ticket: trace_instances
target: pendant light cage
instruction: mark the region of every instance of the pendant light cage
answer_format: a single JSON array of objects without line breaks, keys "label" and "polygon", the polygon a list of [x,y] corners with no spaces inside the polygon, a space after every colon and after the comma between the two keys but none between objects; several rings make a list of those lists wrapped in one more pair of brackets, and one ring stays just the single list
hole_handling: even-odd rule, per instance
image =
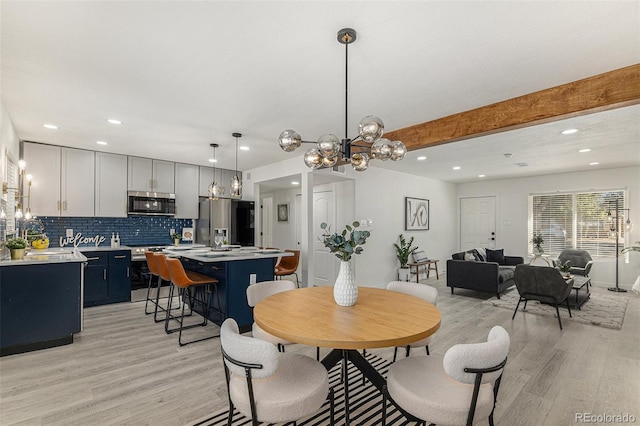
[{"label": "pendant light cage", "polygon": [[236,197],[240,198],[242,195],[242,181],[238,175],[238,138],[242,137],[241,133],[234,132],[232,135],[236,139],[235,150],[235,174],[230,183],[230,194],[232,197]]},{"label": "pendant light cage", "polygon": [[213,176],[212,183],[208,186],[209,200],[213,201],[218,200],[220,196],[224,195],[225,191],[225,188],[216,182],[216,164],[217,160],[216,155],[216,149],[220,145],[213,143],[209,145],[213,148],[213,158],[214,162],[213,171]]}]

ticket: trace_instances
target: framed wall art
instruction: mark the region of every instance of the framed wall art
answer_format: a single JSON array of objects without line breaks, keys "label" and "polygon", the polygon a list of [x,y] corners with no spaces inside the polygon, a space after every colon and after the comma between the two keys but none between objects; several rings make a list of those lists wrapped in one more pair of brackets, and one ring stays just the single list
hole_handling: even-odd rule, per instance
[{"label": "framed wall art", "polygon": [[429,230],[429,200],[417,198],[405,197],[405,230],[412,231]]},{"label": "framed wall art", "polygon": [[289,219],[289,205],[288,203],[286,204],[278,204],[277,207],[277,216],[278,222],[287,222]]}]

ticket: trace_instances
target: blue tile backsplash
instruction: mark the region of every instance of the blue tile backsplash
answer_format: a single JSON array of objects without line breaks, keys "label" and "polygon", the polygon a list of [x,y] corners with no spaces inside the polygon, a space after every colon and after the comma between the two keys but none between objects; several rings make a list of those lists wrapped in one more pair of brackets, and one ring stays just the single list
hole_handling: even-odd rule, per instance
[{"label": "blue tile backsplash", "polygon": [[169,245],[173,242],[169,233],[172,228],[181,234],[183,227],[192,227],[194,222],[190,219],[177,219],[160,216],[134,216],[136,217],[118,218],[83,217],[38,217],[42,222],[52,247],[59,247],[60,237],[66,237],[66,229],[73,229],[74,235],[80,232],[85,237],[94,237],[98,235],[104,236],[105,240],[100,246],[109,246],[112,233],[119,233],[121,245]]}]

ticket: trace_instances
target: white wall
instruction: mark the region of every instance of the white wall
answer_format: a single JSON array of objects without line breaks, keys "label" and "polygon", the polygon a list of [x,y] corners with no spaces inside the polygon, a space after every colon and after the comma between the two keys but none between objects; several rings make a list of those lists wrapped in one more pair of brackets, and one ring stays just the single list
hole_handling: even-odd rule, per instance
[{"label": "white wall", "polygon": [[[497,234],[496,247],[505,249],[506,254],[522,256],[526,258],[528,254],[528,242],[531,237],[528,233],[528,194],[560,191],[628,189],[628,205],[634,227],[629,237],[630,242],[640,240],[640,167],[625,168],[547,175],[514,179],[486,181],[461,184],[457,185],[457,221],[459,225],[459,200],[465,197],[496,196],[496,205]],[[615,259],[610,259],[596,260],[590,275],[594,284],[601,286],[610,286],[615,284]],[[622,256],[619,263],[620,279],[620,286],[629,289],[640,272],[640,256],[632,252],[628,257],[630,263],[625,263],[626,257]],[[459,242],[459,226],[455,238]]]},{"label": "white wall", "polygon": [[[440,272],[444,272],[447,262],[457,245],[456,239],[457,227],[457,201],[455,184],[428,178],[423,178],[399,172],[372,167],[366,171],[356,174],[356,218],[373,220],[372,234],[364,246],[364,252],[357,257],[356,270],[356,280],[360,286],[384,287],[389,281],[397,280],[397,270],[399,266],[393,245],[401,234],[408,238],[415,237],[414,244],[423,249],[430,258],[440,260],[438,267]],[[404,231],[405,197],[429,199],[430,214],[429,215],[430,229],[426,231]]]}]

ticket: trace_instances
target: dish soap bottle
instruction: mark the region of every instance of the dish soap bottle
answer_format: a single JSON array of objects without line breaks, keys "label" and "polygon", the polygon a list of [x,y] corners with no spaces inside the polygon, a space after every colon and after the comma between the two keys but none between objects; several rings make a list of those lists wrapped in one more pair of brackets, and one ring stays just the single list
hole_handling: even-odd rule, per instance
[{"label": "dish soap bottle", "polygon": [[115,248],[116,246],[116,242],[115,233],[112,232],[112,234],[110,242],[110,246],[111,248]]},{"label": "dish soap bottle", "polygon": [[116,233],[115,243],[115,247],[120,247],[120,240],[119,233]]}]

